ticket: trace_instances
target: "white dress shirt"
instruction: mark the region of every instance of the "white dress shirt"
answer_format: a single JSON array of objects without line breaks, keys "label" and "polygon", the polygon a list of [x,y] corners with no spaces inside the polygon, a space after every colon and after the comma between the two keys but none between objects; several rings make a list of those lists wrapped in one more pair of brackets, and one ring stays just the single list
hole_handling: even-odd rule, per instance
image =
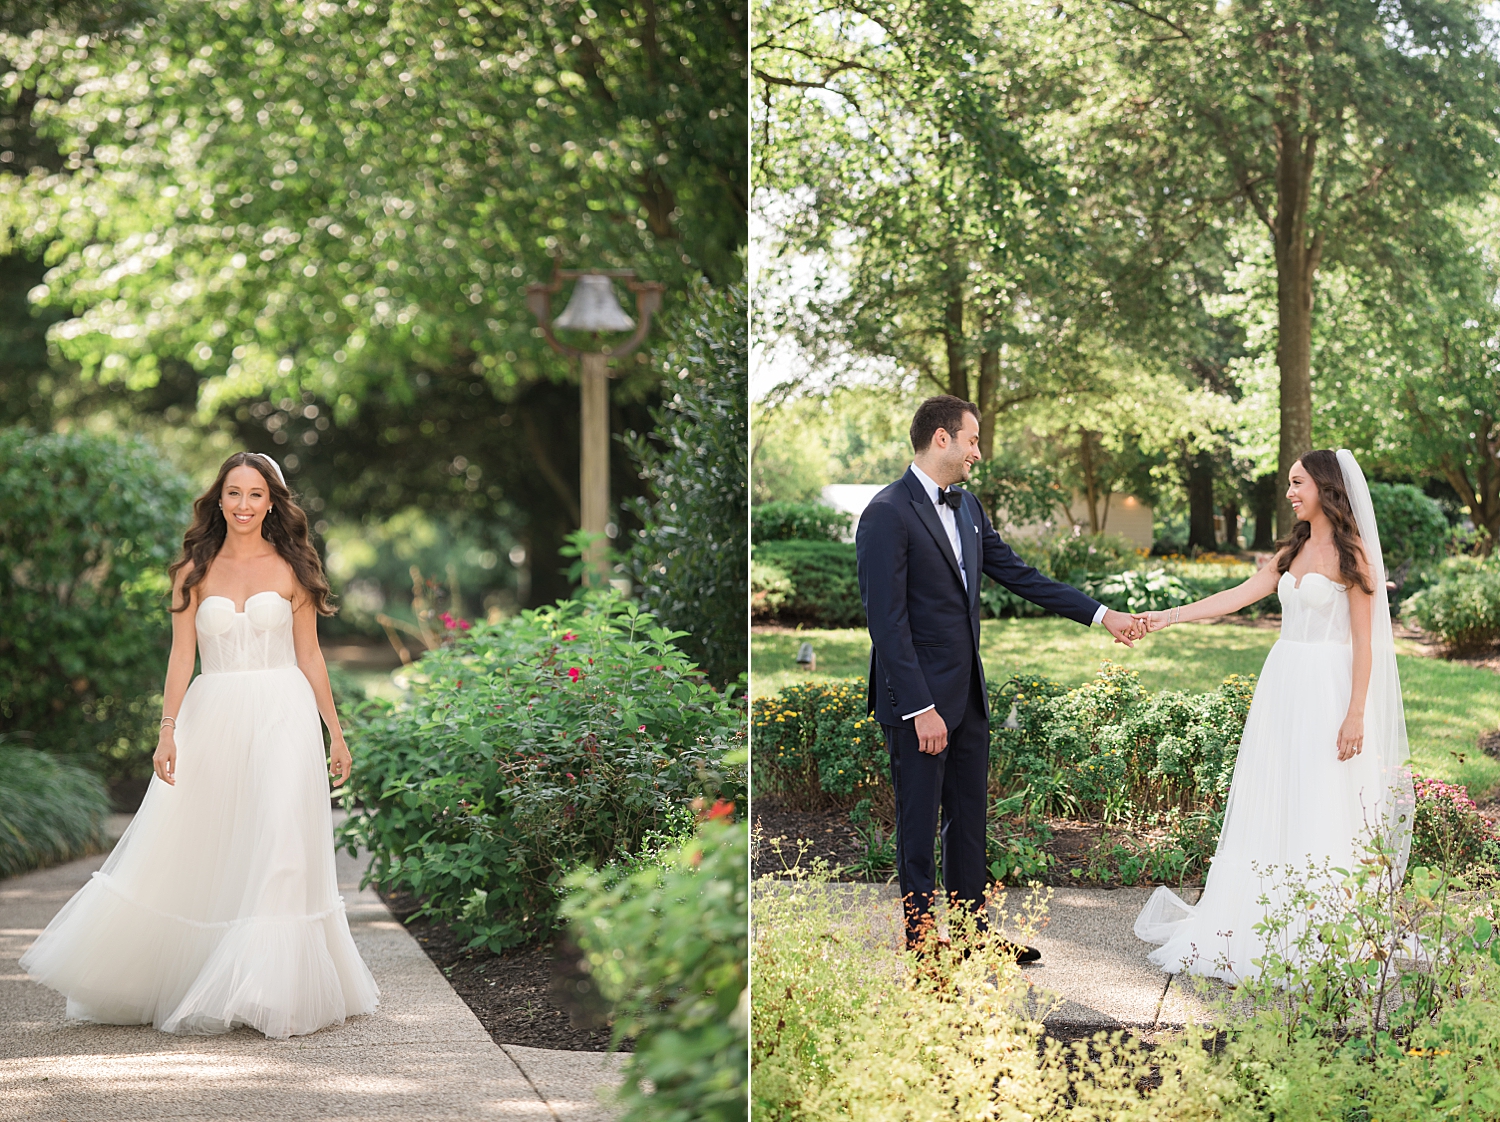
[{"label": "white dress shirt", "polygon": [[[938,498],[942,488],[913,462],[910,467],[935,507],[940,521],[943,525],[951,544],[965,589],[968,589],[969,576],[965,568],[957,512]],[[1099,624],[1108,609],[1101,603],[1096,612],[1091,624]],[[904,716],[901,720],[907,720],[935,708],[934,704]]]}]

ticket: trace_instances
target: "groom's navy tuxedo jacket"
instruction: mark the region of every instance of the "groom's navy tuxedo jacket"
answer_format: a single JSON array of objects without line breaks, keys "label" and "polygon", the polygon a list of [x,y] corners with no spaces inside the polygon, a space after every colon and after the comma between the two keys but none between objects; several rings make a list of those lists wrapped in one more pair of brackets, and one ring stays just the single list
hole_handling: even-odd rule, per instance
[{"label": "groom's navy tuxedo jacket", "polygon": [[966,591],[953,549],[934,503],[910,468],[901,479],[879,492],[861,514],[856,535],[858,578],[872,642],[869,676],[869,709],[883,725],[900,725],[903,717],[933,705],[951,731],[964,715],[973,674],[979,674],[981,688],[979,595],[982,572],[1021,597],[1063,616],[1089,626],[1100,604],[1072,587],[1052,580],[1021,560],[995,531],[977,498],[965,492],[956,516],[968,581]]}]

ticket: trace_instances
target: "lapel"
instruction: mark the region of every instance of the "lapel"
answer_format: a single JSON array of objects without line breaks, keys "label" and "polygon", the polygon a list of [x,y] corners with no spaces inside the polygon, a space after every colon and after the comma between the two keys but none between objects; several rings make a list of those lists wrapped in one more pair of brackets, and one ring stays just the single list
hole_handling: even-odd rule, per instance
[{"label": "lapel", "polygon": [[[930,533],[937,544],[941,555],[945,558],[953,574],[962,587],[962,575],[952,548],[952,544],[936,512],[935,503],[926,495],[925,488],[909,467],[902,480],[906,485],[918,517]],[[960,531],[961,541],[965,535],[960,521]],[[968,557],[967,552],[965,558],[967,563]]]},{"label": "lapel", "polygon": [[968,596],[971,606],[977,603],[980,581],[976,579],[979,573],[978,538],[977,525],[970,508],[969,496],[966,491],[964,501],[956,515],[964,559],[964,570],[969,576]]}]

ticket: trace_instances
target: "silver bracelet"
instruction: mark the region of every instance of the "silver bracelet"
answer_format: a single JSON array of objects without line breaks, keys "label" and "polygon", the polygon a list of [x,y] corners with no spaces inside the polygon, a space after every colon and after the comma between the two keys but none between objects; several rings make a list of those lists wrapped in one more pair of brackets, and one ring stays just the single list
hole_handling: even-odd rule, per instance
[{"label": "silver bracelet", "polygon": [[159,726],[164,725],[170,722],[174,730],[176,726],[176,722],[175,718],[169,716],[161,718]]}]

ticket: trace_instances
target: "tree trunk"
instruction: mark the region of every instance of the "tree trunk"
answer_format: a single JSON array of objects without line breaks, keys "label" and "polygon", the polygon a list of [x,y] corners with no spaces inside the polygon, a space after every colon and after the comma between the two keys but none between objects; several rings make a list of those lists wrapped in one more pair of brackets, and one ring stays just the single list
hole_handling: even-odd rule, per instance
[{"label": "tree trunk", "polygon": [[[1311,448],[1311,335],[1314,286],[1322,248],[1321,232],[1309,238],[1306,222],[1316,157],[1317,136],[1299,137],[1286,124],[1278,126],[1277,215],[1273,231],[1277,272],[1278,318],[1277,362],[1280,376],[1280,421],[1279,472],[1283,480],[1299,457]],[[1277,500],[1277,527],[1282,536],[1290,532],[1294,519],[1290,504],[1283,494]]]},{"label": "tree trunk", "polygon": [[1097,478],[1097,468],[1093,452],[1093,433],[1083,429],[1080,446],[1080,455],[1085,487],[1085,499],[1088,511],[1091,534],[1101,533],[1101,526],[1098,508],[1099,492]]},{"label": "tree trunk", "polygon": [[1223,543],[1229,552],[1236,552],[1240,549],[1239,540],[1239,503],[1237,497],[1225,501],[1220,508],[1225,526]]},{"label": "tree trunk", "polygon": [[1216,547],[1213,519],[1213,462],[1211,453],[1204,450],[1193,454],[1190,460],[1187,490],[1190,508],[1188,549],[1212,553]]},{"label": "tree trunk", "polygon": [[1481,551],[1486,554],[1494,552],[1500,535],[1500,472],[1491,465],[1481,463],[1477,481],[1471,480],[1465,466],[1455,465],[1451,457],[1444,467],[1443,474],[1465,504],[1476,527],[1487,531],[1488,538],[1479,544]]},{"label": "tree trunk", "polygon": [[987,460],[992,457],[995,425],[995,398],[998,385],[999,355],[996,349],[986,349],[980,354],[977,403],[981,411],[979,444],[982,457]]},{"label": "tree trunk", "polygon": [[1250,544],[1250,549],[1266,551],[1273,550],[1275,541],[1274,520],[1277,509],[1277,474],[1268,473],[1256,479],[1254,485],[1252,510],[1255,521],[1254,539]]},{"label": "tree trunk", "polygon": [[948,370],[948,393],[965,401],[970,400],[964,349],[963,323],[964,301],[961,287],[956,284],[949,289],[945,318],[944,331]]}]

